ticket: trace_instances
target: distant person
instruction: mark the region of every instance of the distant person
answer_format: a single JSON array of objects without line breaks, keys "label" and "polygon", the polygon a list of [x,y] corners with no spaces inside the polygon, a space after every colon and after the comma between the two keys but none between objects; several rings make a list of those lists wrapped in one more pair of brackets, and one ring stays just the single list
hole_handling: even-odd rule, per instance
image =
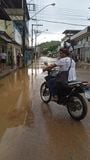
[{"label": "distant person", "polygon": [[13,69],[14,65],[14,58],[12,54],[10,56],[10,61],[11,69]]},{"label": "distant person", "polygon": [[76,68],[78,67],[78,63],[79,59],[77,55],[75,55],[75,56]]},{"label": "distant person", "polygon": [[1,52],[0,55],[0,71],[2,71],[1,64]]},{"label": "distant person", "polygon": [[4,70],[6,66],[7,56],[8,55],[4,52],[2,52],[1,55],[1,64],[2,70]]},{"label": "distant person", "polygon": [[20,54],[18,53],[16,57],[17,59],[17,65],[19,68],[20,64]]}]

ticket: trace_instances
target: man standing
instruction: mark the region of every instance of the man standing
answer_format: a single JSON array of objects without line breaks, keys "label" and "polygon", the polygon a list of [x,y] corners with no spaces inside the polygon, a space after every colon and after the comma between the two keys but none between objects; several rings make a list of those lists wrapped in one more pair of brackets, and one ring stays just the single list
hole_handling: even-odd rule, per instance
[{"label": "man standing", "polygon": [[20,67],[20,54],[18,53],[16,57],[17,61],[17,67]]},{"label": "man standing", "polygon": [[7,56],[8,55],[4,52],[2,52],[1,55],[1,66],[2,70],[4,70],[6,66]]},{"label": "man standing", "polygon": [[0,55],[0,73],[2,71],[1,60],[1,52]]}]

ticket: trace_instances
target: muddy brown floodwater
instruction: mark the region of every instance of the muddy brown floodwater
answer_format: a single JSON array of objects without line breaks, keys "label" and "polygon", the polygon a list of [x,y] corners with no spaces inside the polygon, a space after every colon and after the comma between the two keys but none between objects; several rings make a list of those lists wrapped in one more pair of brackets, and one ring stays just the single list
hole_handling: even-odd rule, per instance
[{"label": "muddy brown floodwater", "polygon": [[[0,160],[90,160],[90,104],[88,101],[88,113],[86,118],[80,122],[75,122],[77,121],[72,120],[68,113],[66,107],[58,105],[52,101],[48,104],[43,103],[40,98],[40,94],[39,92],[41,84],[44,80],[45,73],[42,72],[42,69],[44,61],[49,61],[50,64],[54,60],[49,58],[41,57],[37,62],[28,68],[24,69],[17,70],[17,71],[0,80]],[[90,81],[90,75],[87,71],[77,70],[78,79],[86,80]]]}]

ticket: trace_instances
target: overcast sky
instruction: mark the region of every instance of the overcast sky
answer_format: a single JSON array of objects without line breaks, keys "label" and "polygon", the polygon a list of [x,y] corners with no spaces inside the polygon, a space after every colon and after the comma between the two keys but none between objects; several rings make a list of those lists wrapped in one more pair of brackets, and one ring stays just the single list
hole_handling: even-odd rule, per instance
[{"label": "overcast sky", "polygon": [[[43,26],[39,26],[38,29],[39,30],[43,32],[37,37],[37,39],[38,43],[45,42],[43,41],[59,40],[63,37],[62,32],[67,29],[80,29],[80,30],[85,28],[86,26],[90,25],[90,20],[87,19],[90,17],[90,10],[87,8],[90,7],[90,0],[54,0],[27,0],[31,3],[35,3],[36,4],[36,14],[40,9],[41,9],[45,6],[49,4],[53,3],[57,4],[55,6],[51,6],[51,5],[47,7],[37,14],[36,17],[32,17],[35,18],[37,18],[38,21],[36,22],[39,24],[43,24]],[[33,16],[35,13],[35,12],[30,11],[30,16]],[[30,24],[35,23],[37,23],[34,21],[30,21]],[[48,31],[45,30],[49,29],[48,30]]]}]

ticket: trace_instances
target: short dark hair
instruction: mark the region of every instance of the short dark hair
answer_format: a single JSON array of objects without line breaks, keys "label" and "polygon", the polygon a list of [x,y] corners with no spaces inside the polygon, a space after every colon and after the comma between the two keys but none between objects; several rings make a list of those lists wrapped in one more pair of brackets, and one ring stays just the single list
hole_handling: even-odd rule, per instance
[{"label": "short dark hair", "polygon": [[68,56],[70,55],[70,53],[68,49],[66,48],[60,48],[60,50],[58,50]]}]

